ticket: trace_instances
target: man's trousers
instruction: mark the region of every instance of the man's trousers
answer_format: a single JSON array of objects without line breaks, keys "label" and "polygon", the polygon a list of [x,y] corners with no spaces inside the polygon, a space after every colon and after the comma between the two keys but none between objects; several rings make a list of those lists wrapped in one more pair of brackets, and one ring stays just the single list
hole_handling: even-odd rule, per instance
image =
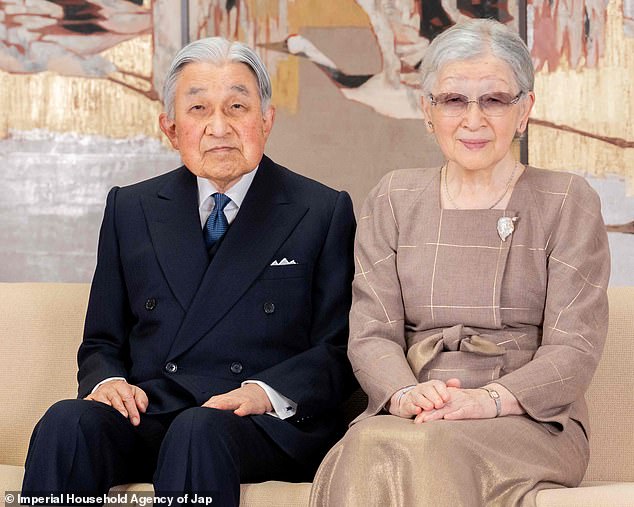
[{"label": "man's trousers", "polygon": [[26,461],[22,495],[74,493],[102,497],[112,486],[134,482],[153,482],[157,496],[186,494],[213,497],[213,506],[239,506],[239,484],[271,480],[299,481],[312,479],[307,470],[282,451],[250,418],[237,416],[233,412],[201,407],[192,407],[174,414],[152,415],[141,414],[141,423],[136,428],[114,408],[99,402],[83,400],[64,400],[53,405],[40,420],[33,432]]}]

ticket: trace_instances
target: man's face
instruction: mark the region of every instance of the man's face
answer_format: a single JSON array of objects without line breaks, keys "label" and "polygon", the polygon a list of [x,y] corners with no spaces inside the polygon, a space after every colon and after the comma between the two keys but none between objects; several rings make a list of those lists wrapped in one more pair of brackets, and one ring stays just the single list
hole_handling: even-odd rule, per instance
[{"label": "man's face", "polygon": [[182,70],[176,84],[174,107],[174,119],[169,119],[164,112],[159,119],[161,129],[168,137],[173,147],[178,150],[184,163],[193,174],[211,180],[221,193],[226,191],[244,175],[254,169],[260,161],[264,152],[264,148],[274,122],[274,110],[271,106],[266,112],[262,112],[256,77],[245,63],[227,63],[219,65],[203,62],[187,64]]}]

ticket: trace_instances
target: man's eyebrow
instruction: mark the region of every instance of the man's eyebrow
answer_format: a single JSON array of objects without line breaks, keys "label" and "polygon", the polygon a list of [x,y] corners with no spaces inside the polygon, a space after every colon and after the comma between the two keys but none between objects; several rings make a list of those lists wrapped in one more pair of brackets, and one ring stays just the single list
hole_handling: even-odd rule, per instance
[{"label": "man's eyebrow", "polygon": [[238,84],[236,85],[232,85],[231,88],[232,90],[236,91],[241,94],[248,96],[250,95],[248,88],[244,85]]},{"label": "man's eyebrow", "polygon": [[192,87],[186,92],[188,96],[189,95],[194,95],[198,94],[207,90],[207,88],[201,87]]}]

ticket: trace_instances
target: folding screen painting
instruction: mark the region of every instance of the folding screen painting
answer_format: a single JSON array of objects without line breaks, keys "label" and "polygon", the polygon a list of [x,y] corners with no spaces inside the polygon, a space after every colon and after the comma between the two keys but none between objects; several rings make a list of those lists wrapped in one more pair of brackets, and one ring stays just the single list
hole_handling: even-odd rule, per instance
[{"label": "folding screen painting", "polygon": [[613,263],[613,281],[618,278],[620,284],[634,284],[632,261],[634,250],[634,94],[632,84],[634,77],[634,33],[633,26],[634,2],[627,0],[533,0],[528,3],[528,40],[537,73],[535,90],[537,98],[529,129],[529,159],[532,164],[553,169],[574,171],[586,176],[601,195],[604,215],[608,226]]},{"label": "folding screen painting", "polygon": [[[598,131],[585,121],[584,105],[561,102],[552,86],[569,91],[568,78],[605,68],[612,28],[611,3],[550,1],[525,3],[515,0],[171,0],[0,0],[0,154],[3,159],[0,177],[5,192],[0,204],[0,280],[88,281],[93,268],[97,234],[106,192],[111,186],[127,184],[176,167],[180,161],[163,140],[157,124],[162,80],[170,60],[183,41],[219,34],[255,46],[272,74],[278,118],[266,152],[280,163],[352,194],[356,209],[383,174],[394,168],[441,164],[442,157],[433,139],[424,132],[419,107],[418,64],[432,38],[455,22],[472,17],[495,17],[517,29],[528,12],[536,65],[539,69],[538,108],[530,135],[531,163],[555,168],[552,140],[577,135],[571,128],[609,138],[629,139],[602,114],[594,118],[601,122]],[[626,153],[605,150],[596,156],[610,162],[589,167],[569,163],[567,168],[591,170],[600,184],[608,166],[616,178],[626,178]],[[622,0],[621,37],[615,44],[619,52],[632,40],[632,0]],[[582,26],[577,24],[579,5],[583,3]],[[620,65],[631,72],[631,58]],[[619,108],[614,117],[620,120],[625,113]],[[606,145],[605,140],[583,137]],[[610,62],[626,57],[615,54]],[[605,12],[608,23],[599,24]]]},{"label": "folding screen painting", "polygon": [[0,152],[3,162],[0,172],[3,196],[0,202],[0,279],[4,281],[41,280],[86,281],[90,279],[94,264],[97,233],[107,191],[111,186],[129,183],[175,167],[179,159],[161,143],[158,125],[160,80],[170,59],[181,44],[181,27],[171,21],[180,19],[180,4],[171,0],[99,0],[87,1],[1,0],[0,5],[0,139]]}]

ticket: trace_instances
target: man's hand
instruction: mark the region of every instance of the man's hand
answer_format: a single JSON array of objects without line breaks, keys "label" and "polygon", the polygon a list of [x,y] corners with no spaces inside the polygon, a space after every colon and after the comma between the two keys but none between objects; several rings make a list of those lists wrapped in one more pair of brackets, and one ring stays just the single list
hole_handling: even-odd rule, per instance
[{"label": "man's hand", "polygon": [[100,385],[95,391],[84,398],[86,400],[91,400],[103,403],[111,406],[121,413],[124,417],[128,418],[133,426],[140,425],[140,413],[145,413],[148,405],[148,399],[146,393],[138,387],[130,384],[123,380],[112,380]]},{"label": "man's hand", "polygon": [[232,410],[237,416],[244,416],[258,414],[263,414],[273,410],[271,403],[266,393],[259,385],[250,383],[239,388],[224,394],[213,396],[206,402],[202,405],[203,407],[214,408],[222,410]]}]

